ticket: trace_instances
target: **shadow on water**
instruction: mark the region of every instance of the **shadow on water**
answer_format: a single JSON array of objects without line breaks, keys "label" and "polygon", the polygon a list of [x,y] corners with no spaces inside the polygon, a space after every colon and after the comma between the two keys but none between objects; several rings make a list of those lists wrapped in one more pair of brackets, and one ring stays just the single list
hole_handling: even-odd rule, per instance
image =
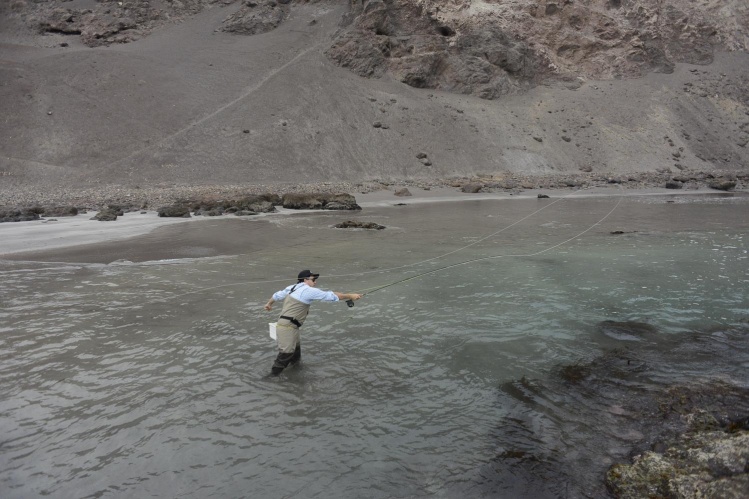
[{"label": "shadow on water", "polygon": [[604,484],[605,471],[615,463],[630,463],[633,457],[649,450],[662,453],[675,438],[689,430],[695,419],[707,413],[726,431],[745,429],[749,411],[749,376],[736,376],[735,365],[749,365],[749,325],[719,326],[704,331],[672,335],[659,334],[651,324],[605,321],[598,325],[592,339],[610,345],[609,333],[613,330],[620,334],[639,337],[645,341],[631,342],[625,337],[626,346],[607,350],[598,357],[552,368],[547,379],[532,379],[525,377],[501,384],[497,391],[499,404],[508,408],[508,413],[488,436],[495,458],[478,471],[474,485],[468,491],[477,497],[532,497],[536,498],[613,497]]}]

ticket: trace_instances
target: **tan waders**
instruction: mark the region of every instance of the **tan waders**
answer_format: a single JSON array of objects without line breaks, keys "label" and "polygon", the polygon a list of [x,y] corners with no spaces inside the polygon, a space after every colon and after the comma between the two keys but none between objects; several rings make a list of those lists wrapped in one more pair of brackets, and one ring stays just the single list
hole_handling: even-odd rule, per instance
[{"label": "tan waders", "polygon": [[288,365],[298,363],[301,359],[300,333],[299,329],[302,325],[308,314],[310,305],[302,302],[293,298],[289,294],[284,300],[281,314],[276,326],[277,340],[279,353],[272,367],[271,375],[278,376]]}]

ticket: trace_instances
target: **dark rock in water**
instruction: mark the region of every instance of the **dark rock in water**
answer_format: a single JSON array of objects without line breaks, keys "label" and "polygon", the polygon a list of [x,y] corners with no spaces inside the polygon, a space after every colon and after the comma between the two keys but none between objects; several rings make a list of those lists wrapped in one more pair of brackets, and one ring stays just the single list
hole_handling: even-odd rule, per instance
[{"label": "dark rock in water", "polygon": [[356,202],[354,196],[343,193],[339,194],[319,193],[313,193],[309,194],[303,193],[290,193],[284,195],[282,199],[283,207],[289,209],[314,209],[337,210],[359,210],[362,208]]},{"label": "dark rock in water", "polygon": [[233,213],[237,216],[249,216],[258,215],[258,213],[253,211],[245,210],[240,210]]},{"label": "dark rock in water", "polygon": [[[741,376],[723,379],[722,368],[710,369],[718,375],[693,375],[704,370],[707,358],[719,365],[740,365],[746,355],[748,327],[730,328],[719,326],[714,329],[679,335],[658,335],[652,342],[632,343],[564,366],[551,377],[539,380],[523,378],[501,384],[498,389],[507,414],[498,425],[495,436],[500,459],[486,466],[487,475],[495,473],[497,486],[491,490],[507,490],[507,484],[521,476],[525,485],[539,479],[564,487],[573,482],[585,484],[566,492],[562,497],[671,498],[745,498],[749,483],[749,389]],[[484,494],[485,497],[558,497],[553,489],[547,488],[540,493]],[[559,445],[560,435],[576,434],[572,445]],[[523,450],[540,457],[540,462],[528,462],[521,459]],[[581,430],[580,421],[593,421],[589,433]],[[539,464],[548,463],[543,476],[539,478]]]},{"label": "dark rock in water", "polygon": [[542,199],[549,198],[549,196],[545,194],[538,194],[537,198]]},{"label": "dark rock in water", "polygon": [[29,221],[40,219],[38,210],[33,208],[26,209],[6,208],[0,208],[0,222],[10,222]]},{"label": "dark rock in water", "polygon": [[110,207],[106,207],[98,212],[95,216],[91,218],[91,220],[106,221],[116,221],[119,215],[123,214],[121,211],[114,209]]},{"label": "dark rock in water", "polygon": [[76,216],[79,212],[77,208],[73,206],[59,206],[55,207],[50,207],[44,208],[43,216],[48,217],[55,217]]},{"label": "dark rock in water", "polygon": [[739,498],[749,495],[749,474],[745,465],[749,460],[749,432],[743,431],[731,433],[719,429],[689,432],[679,437],[662,453],[646,452],[636,458],[632,464],[617,464],[608,469],[605,480],[608,489],[618,498],[670,497]]},{"label": "dark rock in water", "polygon": [[665,188],[668,189],[682,189],[683,187],[683,183],[679,181],[673,180],[665,182]]},{"label": "dark rock in water", "polygon": [[561,378],[566,381],[572,383],[577,383],[587,378],[591,374],[592,370],[590,365],[578,364],[567,365],[562,367],[560,371]]},{"label": "dark rock in water", "polygon": [[163,207],[158,210],[158,217],[181,217],[188,218],[191,216],[189,207],[185,204],[177,204],[169,206]]},{"label": "dark rock in water", "polygon": [[334,228],[353,228],[370,229],[381,230],[387,227],[380,225],[373,222],[365,222],[349,220],[335,225]]},{"label": "dark rock in water", "polygon": [[607,320],[599,323],[598,328],[600,332],[615,339],[626,341],[639,341],[642,337],[656,334],[658,331],[655,327],[647,323],[630,321],[624,321],[620,322],[616,321]]}]

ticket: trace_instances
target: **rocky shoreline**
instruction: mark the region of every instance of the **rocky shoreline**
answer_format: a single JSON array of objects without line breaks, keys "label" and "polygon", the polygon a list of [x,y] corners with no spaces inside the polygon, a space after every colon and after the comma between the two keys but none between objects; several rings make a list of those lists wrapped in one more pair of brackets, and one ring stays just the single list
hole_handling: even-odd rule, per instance
[{"label": "rocky shoreline", "polygon": [[[667,170],[654,173],[639,173],[612,175],[585,173],[570,175],[524,176],[512,174],[488,175],[431,180],[427,179],[393,180],[377,179],[359,183],[345,182],[327,182],[307,184],[291,184],[199,185],[139,187],[107,186],[83,189],[62,187],[52,191],[42,191],[35,187],[16,188],[0,193],[0,221],[11,221],[13,213],[31,215],[25,218],[18,216],[16,221],[35,219],[34,215],[51,216],[75,215],[79,212],[94,211],[111,208],[115,211],[161,210],[174,205],[188,205],[195,214],[223,214],[223,210],[211,213],[211,207],[226,205],[226,200],[263,196],[273,205],[283,205],[281,199],[286,196],[298,195],[347,193],[352,196],[381,191],[396,191],[406,188],[429,190],[439,188],[454,188],[457,192],[472,193],[506,192],[512,194],[541,189],[547,190],[592,188],[615,184],[624,189],[642,189],[657,188],[718,191],[746,190],[749,185],[749,175],[721,171],[680,172],[676,174]],[[323,206],[306,206],[302,204],[284,206],[292,209],[319,208]],[[332,205],[326,209],[357,209],[353,207]],[[166,216],[185,216],[183,212],[178,215],[161,215]]]}]

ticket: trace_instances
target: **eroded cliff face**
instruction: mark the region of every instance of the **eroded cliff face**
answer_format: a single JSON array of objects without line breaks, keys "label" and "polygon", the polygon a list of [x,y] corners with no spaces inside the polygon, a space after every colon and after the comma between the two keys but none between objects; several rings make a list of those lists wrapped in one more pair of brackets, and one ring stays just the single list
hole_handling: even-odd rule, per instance
[{"label": "eroded cliff face", "polygon": [[203,10],[206,6],[231,4],[237,0],[50,0],[46,1],[32,0],[7,0],[0,7],[0,15],[10,20],[12,24],[21,25],[29,30],[40,34],[55,33],[78,36],[83,43],[90,47],[132,42],[150,34],[153,30],[166,24],[180,21]]},{"label": "eroded cliff face", "polygon": [[573,1],[523,0],[366,0],[355,3],[345,25],[327,53],[332,60],[362,76],[378,76],[389,74],[408,85],[477,95],[489,99],[512,93],[550,78],[562,80],[632,78],[651,71],[670,72],[676,62],[703,64],[711,62],[715,49],[747,51],[749,43],[749,4],[740,0],[703,0],[698,2],[623,0],[583,0]]},{"label": "eroded cliff face", "polygon": [[[380,77],[387,74],[413,87],[437,89],[491,99],[518,92],[548,79],[562,80],[634,78],[649,72],[671,72],[675,63],[706,64],[712,61],[714,50],[749,50],[749,3],[742,0],[424,0],[351,0],[350,10],[326,53],[329,59],[363,77]],[[0,11],[38,33],[62,33],[79,36],[87,46],[125,43],[144,37],[161,26],[181,20],[211,6],[229,6],[222,30],[242,35],[257,35],[274,29],[288,17],[300,0],[59,0],[46,1],[10,0]]]}]

